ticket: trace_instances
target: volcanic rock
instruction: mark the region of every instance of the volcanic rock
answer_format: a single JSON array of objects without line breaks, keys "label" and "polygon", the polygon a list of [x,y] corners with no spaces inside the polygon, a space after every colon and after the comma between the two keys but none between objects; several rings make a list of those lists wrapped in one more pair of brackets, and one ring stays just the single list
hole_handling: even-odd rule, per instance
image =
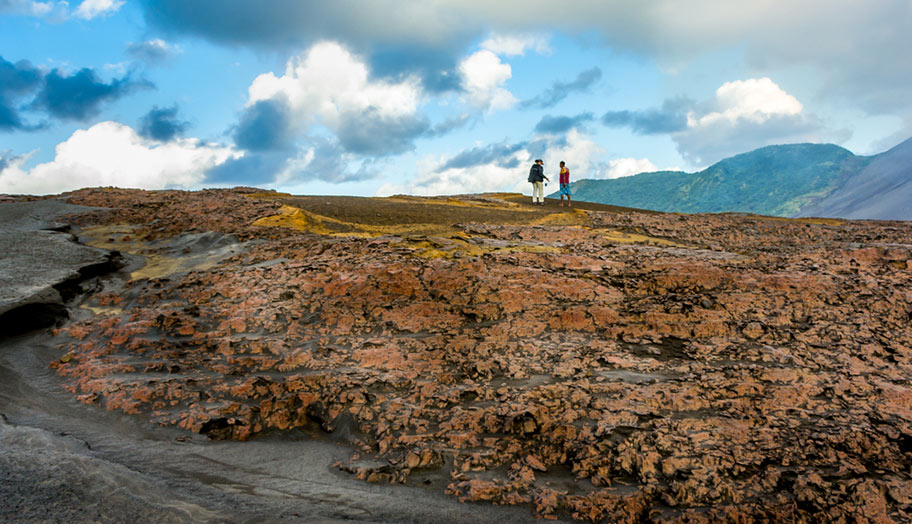
[{"label": "volcanic rock", "polygon": [[430,470],[450,477],[447,492],[463,500],[528,505],[541,515],[605,522],[908,521],[912,512],[912,391],[908,377],[912,375],[912,223],[861,222],[732,215],[668,215],[588,205],[573,208],[533,207],[517,194],[477,197],[362,199],[299,197],[241,189],[194,192],[83,190],[70,195],[71,202],[112,208],[77,217],[80,228],[128,224],[133,233],[114,239],[153,257],[159,241],[211,230],[249,243],[226,258],[159,276],[136,276],[121,289],[98,292],[88,303],[98,315],[69,324],[58,333],[60,354],[72,356],[52,365],[79,400],[216,438],[245,440],[269,433],[314,428],[345,440],[358,451],[338,468],[366,481],[419,483]]}]

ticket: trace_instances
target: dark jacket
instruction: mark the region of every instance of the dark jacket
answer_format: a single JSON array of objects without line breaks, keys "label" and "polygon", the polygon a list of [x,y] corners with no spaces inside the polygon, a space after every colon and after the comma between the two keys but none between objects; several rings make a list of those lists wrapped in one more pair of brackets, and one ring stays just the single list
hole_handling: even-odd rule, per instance
[{"label": "dark jacket", "polygon": [[532,165],[529,175],[528,180],[530,182],[542,182],[545,178],[543,169],[542,165],[536,163]]}]

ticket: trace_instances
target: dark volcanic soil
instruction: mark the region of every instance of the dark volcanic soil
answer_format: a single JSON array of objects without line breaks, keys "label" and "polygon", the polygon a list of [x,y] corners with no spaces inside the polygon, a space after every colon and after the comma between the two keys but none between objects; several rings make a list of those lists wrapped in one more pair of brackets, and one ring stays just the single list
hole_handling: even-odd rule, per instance
[{"label": "dark volcanic soil", "polygon": [[[338,470],[373,483],[429,484],[463,500],[532,506],[538,514],[607,522],[908,521],[912,512],[912,282],[912,223],[777,219],[731,215],[668,215],[598,207],[532,207],[517,195],[490,195],[429,199],[349,199],[338,197],[295,197],[237,189],[190,193],[84,189],[70,196],[72,203],[113,208],[77,218],[84,242],[144,256],[149,263],[121,289],[94,294],[85,304],[94,314],[59,331],[54,339],[61,358],[53,365],[77,399],[147,421],[221,439],[246,440],[303,430],[319,431],[350,443],[359,451],[336,464]],[[217,232],[243,245],[229,254],[217,243],[187,242],[186,233]]]}]

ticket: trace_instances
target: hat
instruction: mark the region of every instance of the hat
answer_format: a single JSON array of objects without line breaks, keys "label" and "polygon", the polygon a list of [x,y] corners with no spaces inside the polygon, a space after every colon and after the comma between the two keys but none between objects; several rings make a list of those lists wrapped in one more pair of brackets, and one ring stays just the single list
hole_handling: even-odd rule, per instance
[{"label": "hat", "polygon": [[544,162],[540,159],[537,159],[533,162],[537,163],[541,162],[542,163]]}]

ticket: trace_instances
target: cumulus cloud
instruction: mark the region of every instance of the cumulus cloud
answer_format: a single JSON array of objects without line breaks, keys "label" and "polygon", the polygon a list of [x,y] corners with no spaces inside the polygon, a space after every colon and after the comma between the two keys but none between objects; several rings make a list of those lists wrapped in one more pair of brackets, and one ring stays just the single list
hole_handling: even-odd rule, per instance
[{"label": "cumulus cloud", "polygon": [[136,60],[151,64],[158,64],[173,56],[182,53],[181,47],[168,43],[161,39],[152,39],[142,42],[132,42],[126,45],[126,51],[127,55]]},{"label": "cumulus cloud", "polygon": [[462,79],[462,85],[471,104],[481,109],[488,110],[507,109],[517,103],[517,99],[503,86],[512,76],[512,70],[509,64],[502,63],[498,56],[490,50],[484,49],[474,53],[463,60],[459,65],[459,69]]},{"label": "cumulus cloud", "polygon": [[472,118],[470,112],[433,124],[418,111],[425,95],[420,80],[415,75],[395,80],[374,77],[364,59],[335,42],[320,42],[288,61],[283,74],[266,73],[259,76],[250,84],[248,101],[231,133],[236,145],[250,154],[212,170],[213,180],[232,179],[242,173],[258,173],[257,180],[267,179],[293,185],[297,176],[302,180],[313,178],[334,182],[345,182],[378,176],[379,172],[366,167],[381,158],[414,150],[417,138],[440,136],[467,124]]},{"label": "cumulus cloud", "polygon": [[248,112],[258,103],[266,101],[287,106],[291,121],[277,123],[287,127],[287,134],[301,133],[314,123],[325,126],[336,135],[344,146],[354,152],[377,155],[401,153],[413,148],[413,140],[428,130],[430,124],[417,113],[421,92],[417,78],[412,77],[396,82],[371,79],[366,64],[336,42],[322,42],[311,47],[306,54],[288,61],[284,75],[279,76],[269,73],[258,76],[249,88]]},{"label": "cumulus cloud", "polygon": [[820,118],[806,112],[800,102],[770,79],[765,77],[727,82],[718,88],[711,98],[698,103],[686,98],[667,99],[662,107],[638,111],[609,111],[602,116],[601,123],[614,127],[628,127],[637,134],[669,134],[681,155],[690,163],[697,166],[706,165],[732,155],[768,145],[809,141],[816,142],[829,140],[840,142],[849,139],[848,131],[830,129]]},{"label": "cumulus cloud", "polygon": [[801,103],[768,78],[760,78],[727,82],[719,87],[712,98],[694,107],[687,115],[687,126],[671,135],[683,157],[694,165],[703,165],[717,161],[725,157],[767,145],[830,139],[841,141],[848,138],[844,131],[830,131],[823,121],[814,115],[805,113]]},{"label": "cumulus cloud", "polygon": [[744,120],[759,123],[765,122],[773,116],[798,116],[803,110],[802,104],[794,97],[783,90],[769,78],[760,78],[727,82],[717,89],[714,97],[708,103],[709,109],[700,115],[688,114],[688,127],[709,125],[722,120],[733,122]]},{"label": "cumulus cloud", "polygon": [[494,34],[481,43],[481,47],[499,55],[506,56],[523,56],[527,50],[532,50],[539,54],[547,54],[551,52],[547,38],[531,34]]},{"label": "cumulus cloud", "polygon": [[90,20],[100,16],[106,16],[115,12],[124,5],[125,0],[84,0],[76,10],[74,15],[79,18]]},{"label": "cumulus cloud", "polygon": [[187,188],[197,187],[203,180],[207,170],[243,154],[230,147],[203,143],[197,139],[179,139],[164,144],[144,139],[130,127],[107,120],[84,130],[78,130],[68,139],[57,146],[55,158],[51,161],[37,165],[29,169],[25,168],[27,155],[10,161],[0,173],[0,193],[52,194],[92,186],[106,186],[133,187],[147,189],[159,189],[172,187]]},{"label": "cumulus cloud", "polygon": [[83,120],[98,114],[103,103],[117,99],[137,88],[152,86],[147,82],[137,82],[127,76],[107,83],[98,78],[94,71],[85,67],[70,76],[56,68],[45,76],[42,88],[37,94],[30,108],[47,111],[51,116],[68,119]]},{"label": "cumulus cloud", "polygon": [[659,170],[651,161],[646,158],[639,159],[635,158],[619,158],[610,160],[599,172],[597,176],[587,177],[590,178],[596,178],[611,179],[634,175],[645,172],[654,172]]},{"label": "cumulus cloud", "polygon": [[594,116],[590,111],[573,116],[555,116],[547,115],[543,116],[536,126],[535,131],[541,133],[559,134],[564,133],[572,129],[578,129],[583,127],[585,123],[594,120]]},{"label": "cumulus cloud", "polygon": [[139,134],[144,137],[160,141],[169,141],[183,134],[189,126],[189,122],[178,119],[178,107],[176,105],[166,108],[161,108],[155,106],[145,115],[140,120]]},{"label": "cumulus cloud", "polygon": [[576,79],[570,82],[564,82],[556,81],[551,87],[541,94],[529,100],[523,101],[521,105],[522,108],[537,108],[542,109],[549,108],[554,106],[571,94],[575,92],[586,92],[596,83],[601,79],[602,75],[601,69],[596,67],[582,71],[578,74]]}]

